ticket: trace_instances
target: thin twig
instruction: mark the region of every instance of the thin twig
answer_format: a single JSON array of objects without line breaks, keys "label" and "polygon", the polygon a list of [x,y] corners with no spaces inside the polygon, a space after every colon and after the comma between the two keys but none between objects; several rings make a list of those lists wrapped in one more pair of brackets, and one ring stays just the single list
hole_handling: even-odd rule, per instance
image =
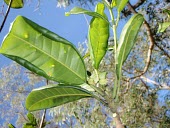
[{"label": "thin twig", "polygon": [[162,52],[163,50],[164,55],[170,59],[170,55],[160,46],[159,47],[158,43],[155,42],[155,44]]},{"label": "thin twig", "polygon": [[45,118],[46,112],[46,108],[43,113],[42,117],[39,128],[42,128]]},{"label": "thin twig", "polygon": [[[39,127],[39,128],[43,128],[42,127],[45,120],[46,110],[45,108],[41,119],[41,121]],[[49,83],[49,80],[46,80],[46,85],[50,84]]]},{"label": "thin twig", "polygon": [[[124,13],[126,15],[130,15],[131,13],[129,12],[136,13],[135,9],[142,5],[146,0],[138,0],[138,2],[136,4],[132,5],[130,4],[129,6],[129,3],[127,4],[128,8],[128,10],[125,10]],[[154,41],[154,43],[162,52],[163,50],[164,55],[166,55],[169,59],[170,57],[170,56],[162,47],[158,45],[159,44]],[[150,28],[150,27],[149,26],[149,28]],[[153,37],[153,36],[152,35],[152,37]]]},{"label": "thin twig", "polygon": [[[141,6],[142,4],[143,6],[143,3],[147,0],[138,0],[136,4],[130,6],[134,9],[134,10]],[[129,8],[121,12],[126,16],[127,16],[131,14],[132,13],[133,13],[131,9]]]},{"label": "thin twig", "polygon": [[143,79],[140,78],[140,80],[148,91],[149,88],[146,83],[145,83]]},{"label": "thin twig", "polygon": [[[153,34],[152,33],[149,25],[146,21],[145,19],[144,24],[147,32],[148,38],[149,36],[150,43],[148,51],[148,57],[147,58],[145,67],[142,73],[136,76],[130,78],[130,79],[134,79],[141,76],[146,73],[150,65],[151,59],[151,57],[152,51],[154,47],[155,41],[153,37]],[[130,11],[134,13],[135,15],[137,13],[129,2],[128,1],[127,5]]]},{"label": "thin twig", "polygon": [[143,5],[143,3],[147,0],[138,0],[136,4],[134,5],[133,6],[134,9],[138,8],[139,6]]},{"label": "thin twig", "polygon": [[118,113],[116,113],[116,117],[114,118],[116,123],[116,128],[125,128],[123,124],[122,123],[122,122]]},{"label": "thin twig", "polygon": [[10,10],[12,3],[13,0],[10,0],[6,13],[3,21],[0,28],[0,32],[1,32],[3,28],[5,23]]},{"label": "thin twig", "polygon": [[29,121],[22,113],[18,112],[15,113],[21,115],[24,119],[25,121],[29,122]]}]

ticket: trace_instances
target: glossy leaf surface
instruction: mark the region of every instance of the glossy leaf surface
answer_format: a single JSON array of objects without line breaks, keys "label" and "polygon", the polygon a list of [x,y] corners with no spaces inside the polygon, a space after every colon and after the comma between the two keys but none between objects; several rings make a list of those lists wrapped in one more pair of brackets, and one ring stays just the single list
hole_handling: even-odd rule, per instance
[{"label": "glossy leaf surface", "polygon": [[87,98],[92,96],[90,92],[80,87],[76,86],[67,86],[61,85],[63,86],[55,85],[50,85],[37,89],[33,90],[28,96],[26,100],[26,106],[27,110],[32,111],[43,109],[45,109],[58,106],[66,103],[71,102],[78,100],[82,98]]},{"label": "glossy leaf surface", "polygon": [[[23,0],[13,0],[11,6],[13,8],[22,8],[24,5]],[[10,1],[11,0],[4,0],[7,5],[9,5]]]},{"label": "glossy leaf surface", "polygon": [[68,16],[72,14],[86,14],[90,16],[98,18],[102,18],[104,20],[109,23],[108,19],[104,16],[96,12],[94,12],[87,10],[86,10],[82,8],[77,7],[73,8],[70,12],[66,12],[65,15]]},{"label": "glossy leaf surface", "polygon": [[[88,34],[89,41],[89,45],[90,55],[92,59],[94,68],[97,69],[99,68],[99,65],[102,59],[106,53],[107,45],[108,47],[109,30],[109,24],[104,20],[103,19],[94,17],[94,19],[93,17],[90,23],[89,30],[89,36]],[[104,17],[107,18],[107,17],[104,12],[104,4],[100,3],[98,3],[96,7],[96,12],[100,14]]]},{"label": "glossy leaf surface", "polygon": [[121,12],[124,8],[126,5],[128,1],[129,0],[116,0],[116,5],[118,12]]},{"label": "glossy leaf surface", "polygon": [[121,33],[118,47],[117,52],[117,72],[119,78],[121,68],[123,64],[126,60],[136,40],[136,38],[137,36],[141,26],[144,20],[143,16],[140,14],[135,14],[134,16],[130,18],[130,19],[126,24],[123,29]]},{"label": "glossy leaf surface", "polygon": [[13,60],[17,62],[26,68],[34,72],[39,75],[44,76],[45,78],[53,80],[58,82],[70,84],[77,84],[75,85],[81,84],[86,82],[86,72],[84,63],[79,53],[73,45],[69,42],[63,38],[38,25],[28,19],[21,16],[18,16],[14,22],[11,30],[7,36],[4,40],[2,46],[0,50],[0,53]]}]

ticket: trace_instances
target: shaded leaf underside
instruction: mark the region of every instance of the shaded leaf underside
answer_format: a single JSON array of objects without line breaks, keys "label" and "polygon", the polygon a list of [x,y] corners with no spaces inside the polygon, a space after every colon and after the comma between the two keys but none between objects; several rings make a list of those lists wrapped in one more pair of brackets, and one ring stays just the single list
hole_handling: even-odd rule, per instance
[{"label": "shaded leaf underside", "polygon": [[92,95],[86,90],[82,88],[75,86],[63,86],[53,85],[51,86],[44,87],[37,89],[36,89],[31,92],[27,98],[26,103],[26,108],[30,111],[38,110],[43,109],[54,107],[70,102],[75,101],[82,98],[91,97]]}]

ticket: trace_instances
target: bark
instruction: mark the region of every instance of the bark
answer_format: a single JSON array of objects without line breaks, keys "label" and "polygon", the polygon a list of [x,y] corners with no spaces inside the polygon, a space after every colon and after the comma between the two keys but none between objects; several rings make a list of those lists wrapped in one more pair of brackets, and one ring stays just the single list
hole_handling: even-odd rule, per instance
[{"label": "bark", "polygon": [[122,122],[118,113],[116,113],[116,117],[114,119],[116,123],[116,128],[125,128],[123,124],[122,123]]}]

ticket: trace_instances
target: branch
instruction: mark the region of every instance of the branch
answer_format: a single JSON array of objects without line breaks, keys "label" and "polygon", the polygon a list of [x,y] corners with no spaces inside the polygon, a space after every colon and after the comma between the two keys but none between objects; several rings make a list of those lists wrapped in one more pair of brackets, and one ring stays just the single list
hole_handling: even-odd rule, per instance
[{"label": "branch", "polygon": [[12,3],[13,0],[10,0],[6,13],[3,21],[0,28],[0,32],[1,32],[3,28],[5,23],[10,10]]},{"label": "branch", "polygon": [[[138,0],[136,4],[130,6],[135,10],[136,9],[143,4],[146,0]],[[129,8],[125,10],[122,12],[125,16],[131,15],[129,14],[133,13],[131,9]]]},{"label": "branch", "polygon": [[[43,124],[45,120],[46,110],[45,108],[41,119],[41,121],[39,127],[39,128],[43,128]],[[50,84],[49,83],[49,80],[46,80],[46,85]]]},{"label": "branch", "polygon": [[29,122],[29,120],[20,112],[16,112],[16,114],[18,114],[22,116],[25,121]]},{"label": "branch", "polygon": [[118,113],[116,113],[116,117],[114,118],[116,123],[116,128],[125,128],[121,121],[120,117]]},{"label": "branch", "polygon": [[46,109],[45,109],[43,113],[42,117],[39,128],[43,128],[43,124],[45,119]]},{"label": "branch", "polygon": [[142,5],[146,0],[138,0],[138,2],[134,5],[133,6],[134,10],[135,9]]},{"label": "branch", "polygon": [[161,85],[162,84],[157,83],[157,82],[150,79],[144,76],[139,77],[142,78],[140,79],[148,83],[156,85],[159,89],[164,90],[170,90],[170,86],[169,86],[166,84],[165,83]]},{"label": "branch", "polygon": [[[138,13],[134,10],[143,4],[146,0],[140,0],[136,4],[132,6],[131,4],[128,2],[127,6],[128,6],[128,10],[125,10],[125,12],[124,12],[126,16],[131,14],[132,11],[132,13]],[[163,52],[167,57],[170,58],[170,55],[160,46],[154,40],[154,43],[160,50],[163,51]],[[150,26],[148,25],[148,26]],[[154,35],[152,34],[152,35]],[[150,27],[149,27],[150,28]],[[152,36],[153,37],[153,36]]]},{"label": "branch", "polygon": [[[150,43],[148,51],[148,57],[147,58],[145,67],[142,73],[136,76],[130,78],[129,80],[132,79],[134,79],[141,76],[146,73],[150,65],[151,59],[151,57],[152,51],[154,47],[155,41],[153,37],[153,35],[151,31],[150,27],[146,20],[145,19],[144,24],[147,32],[148,38],[149,36]],[[132,13],[136,14],[137,13],[130,3],[128,2],[127,4],[128,8]]]},{"label": "branch", "polygon": [[170,56],[161,46],[157,45],[159,44],[155,42],[155,44],[162,52],[163,50],[164,55],[168,57],[170,60]]}]

